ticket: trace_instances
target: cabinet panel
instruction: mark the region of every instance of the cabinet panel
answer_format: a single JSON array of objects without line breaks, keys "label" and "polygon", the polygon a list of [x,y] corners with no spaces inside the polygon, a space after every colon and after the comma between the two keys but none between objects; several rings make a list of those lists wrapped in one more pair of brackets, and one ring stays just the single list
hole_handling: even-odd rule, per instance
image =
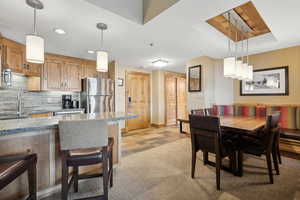
[{"label": "cabinet panel", "polygon": [[42,64],[30,63],[26,63],[26,69],[25,74],[29,76],[41,76],[41,72]]},{"label": "cabinet panel", "polygon": [[23,70],[25,66],[24,63],[24,50],[23,45],[17,43],[13,41],[5,39],[3,39],[4,52],[5,52],[4,60],[4,64],[14,72],[19,73],[23,73]]},{"label": "cabinet panel", "polygon": [[66,62],[64,66],[65,81],[67,82],[67,88],[65,89],[72,91],[81,91],[81,67],[80,63],[74,63]]},{"label": "cabinet panel", "polygon": [[52,59],[46,59],[43,69],[43,85],[42,89],[45,90],[61,90],[63,87],[63,82],[62,77],[63,73],[62,68],[63,70],[63,64],[61,61]]}]

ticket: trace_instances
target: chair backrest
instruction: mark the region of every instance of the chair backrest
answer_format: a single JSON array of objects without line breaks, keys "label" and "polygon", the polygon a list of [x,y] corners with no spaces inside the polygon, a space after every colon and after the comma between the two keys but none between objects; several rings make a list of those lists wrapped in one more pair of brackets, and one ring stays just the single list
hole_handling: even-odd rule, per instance
[{"label": "chair backrest", "polygon": [[279,126],[280,116],[280,112],[277,112],[273,114],[267,116],[266,125],[264,129],[262,137],[263,139],[264,148],[267,150],[271,151],[274,140],[274,138],[278,133],[279,135]]},{"label": "chair backrest", "polygon": [[190,125],[191,136],[192,144],[192,149],[193,147],[195,151],[201,150],[213,153],[219,153],[220,151],[220,140],[221,134],[220,121],[218,117],[212,116],[189,115]]},{"label": "chair backrest", "polygon": [[205,110],[206,116],[210,116],[213,115],[213,108],[205,108]]},{"label": "chair backrest", "polygon": [[108,142],[108,126],[106,120],[66,120],[64,121],[59,121],[59,132],[60,146],[61,150],[68,150],[81,149],[98,147],[102,147],[107,146]]},{"label": "chair backrest", "polygon": [[194,109],[196,110],[191,110],[191,114],[193,115],[206,116],[206,112],[205,109]]}]

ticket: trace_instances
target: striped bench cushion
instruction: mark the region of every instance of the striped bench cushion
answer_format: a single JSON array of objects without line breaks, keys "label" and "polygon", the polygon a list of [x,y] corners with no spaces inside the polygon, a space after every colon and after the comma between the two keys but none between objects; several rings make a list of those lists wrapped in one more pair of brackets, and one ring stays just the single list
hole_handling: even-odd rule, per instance
[{"label": "striped bench cushion", "polygon": [[267,117],[266,116],[266,111],[267,113],[266,108],[266,106],[256,106],[256,117],[261,118]]},{"label": "striped bench cushion", "polygon": [[288,106],[268,106],[267,109],[267,114],[271,114],[274,112],[279,111],[281,112],[280,121],[280,126],[281,128],[290,129],[295,129],[297,128],[296,123],[296,107]]},{"label": "striped bench cushion", "polygon": [[228,116],[232,115],[234,114],[234,110],[232,105],[213,105],[213,115]]},{"label": "striped bench cushion", "polygon": [[256,114],[256,107],[251,105],[235,105],[235,115],[238,116],[250,117],[254,117]]}]

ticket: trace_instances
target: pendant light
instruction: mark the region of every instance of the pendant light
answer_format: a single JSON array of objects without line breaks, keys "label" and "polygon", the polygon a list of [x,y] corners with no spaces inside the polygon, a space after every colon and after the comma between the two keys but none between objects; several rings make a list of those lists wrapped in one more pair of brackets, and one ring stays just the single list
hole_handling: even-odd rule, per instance
[{"label": "pendant light", "polygon": [[33,34],[27,35],[26,36],[26,61],[32,63],[44,63],[44,39],[41,37],[37,35],[36,17],[36,13],[37,9],[39,10],[43,9],[44,6],[43,5],[39,0],[26,0],[27,5],[33,8],[34,10],[34,29]]},{"label": "pendant light", "polygon": [[96,70],[99,72],[108,72],[108,54],[107,52],[103,50],[103,31],[106,30],[107,30],[107,25],[103,23],[98,23],[96,26],[97,28],[101,30],[101,49],[96,52],[97,54],[97,63]]},{"label": "pendant light", "polygon": [[245,33],[243,29],[244,28],[241,28],[242,32],[242,50],[243,48],[242,54],[243,52],[242,57],[243,62],[242,69],[242,80],[246,80],[248,77],[248,63],[246,59],[247,59],[247,49],[246,47],[244,52],[244,47]]},{"label": "pendant light", "polygon": [[254,66],[250,65],[249,60],[249,41],[248,43],[249,37],[247,37],[247,58],[248,68],[248,72],[247,81],[252,81],[253,79],[253,67]]},{"label": "pendant light", "polygon": [[236,62],[236,57],[232,56],[231,47],[231,38],[230,40],[231,32],[231,23],[230,12],[226,13],[228,14],[228,56],[230,57],[224,58],[223,62],[224,72],[224,77],[228,77],[231,78],[235,76],[236,72],[236,66],[235,68]]}]

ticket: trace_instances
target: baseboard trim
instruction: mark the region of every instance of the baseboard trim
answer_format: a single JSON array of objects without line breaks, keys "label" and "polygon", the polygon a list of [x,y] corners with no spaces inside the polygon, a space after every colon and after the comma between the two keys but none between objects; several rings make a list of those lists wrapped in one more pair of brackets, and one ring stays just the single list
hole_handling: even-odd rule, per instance
[{"label": "baseboard trim", "polygon": [[166,125],[164,124],[158,124],[152,123],[151,125],[152,127],[159,128],[166,127]]}]

